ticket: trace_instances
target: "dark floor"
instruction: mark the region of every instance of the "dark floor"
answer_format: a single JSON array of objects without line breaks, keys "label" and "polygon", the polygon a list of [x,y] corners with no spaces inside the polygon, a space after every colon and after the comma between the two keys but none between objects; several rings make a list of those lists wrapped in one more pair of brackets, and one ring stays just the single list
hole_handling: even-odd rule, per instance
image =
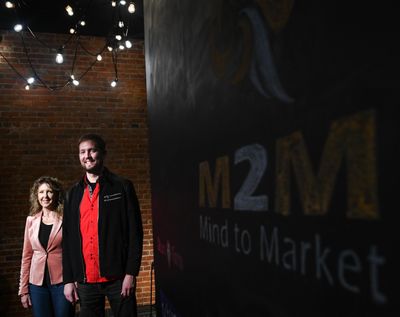
[{"label": "dark floor", "polygon": [[[139,306],[138,309],[138,317],[156,317],[156,314],[155,307],[151,307],[150,305],[145,305],[147,306]],[[106,312],[105,317],[114,317],[111,310],[107,308]],[[79,312],[77,312],[75,317],[79,317]]]}]

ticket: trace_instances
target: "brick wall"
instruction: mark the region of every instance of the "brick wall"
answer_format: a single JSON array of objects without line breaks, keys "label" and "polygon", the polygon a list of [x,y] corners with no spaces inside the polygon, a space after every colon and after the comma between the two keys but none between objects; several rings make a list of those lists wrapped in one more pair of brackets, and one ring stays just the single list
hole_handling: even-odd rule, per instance
[{"label": "brick wall", "polygon": [[[138,280],[137,296],[139,305],[148,305],[150,300],[150,284],[151,264],[153,256],[149,167],[144,52],[143,41],[135,41],[133,48],[120,54],[118,58],[118,72],[119,82],[117,88],[112,88],[109,83],[114,77],[114,69],[110,53],[104,52],[102,61],[96,64],[80,81],[80,86],[69,85],[62,89],[53,91],[45,88],[35,88],[28,91],[24,89],[25,84],[0,55],[0,263],[0,316],[26,316],[31,315],[22,309],[17,295],[24,224],[28,211],[28,193],[33,180],[42,175],[49,175],[57,177],[68,187],[82,175],[77,156],[77,140],[80,135],[87,132],[95,132],[103,135],[108,145],[108,155],[105,164],[113,171],[129,178],[134,182],[141,206],[144,229],[144,251],[141,271]],[[59,65],[54,62],[54,52],[34,39],[29,34],[25,34],[27,48],[32,55],[32,63],[41,77],[52,86],[60,85],[69,77],[73,55],[73,45],[66,46],[65,64]],[[15,68],[25,77],[31,76],[20,38],[15,32],[1,31],[0,51]],[[57,48],[67,39],[66,35],[48,34],[37,34],[38,38],[51,47]],[[85,48],[92,52],[98,51],[104,44],[104,38],[84,37]],[[84,54],[75,64],[81,74],[95,58]]]}]

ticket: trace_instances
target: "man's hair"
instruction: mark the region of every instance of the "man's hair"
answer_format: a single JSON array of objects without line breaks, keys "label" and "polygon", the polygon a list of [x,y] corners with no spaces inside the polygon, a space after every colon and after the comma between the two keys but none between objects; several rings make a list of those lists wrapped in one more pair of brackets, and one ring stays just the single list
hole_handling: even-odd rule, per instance
[{"label": "man's hair", "polygon": [[95,143],[97,150],[98,148],[101,152],[106,153],[106,144],[104,140],[100,135],[92,133],[87,133],[89,134],[85,134],[80,137],[78,143],[78,147],[83,142],[88,141],[92,141]]}]

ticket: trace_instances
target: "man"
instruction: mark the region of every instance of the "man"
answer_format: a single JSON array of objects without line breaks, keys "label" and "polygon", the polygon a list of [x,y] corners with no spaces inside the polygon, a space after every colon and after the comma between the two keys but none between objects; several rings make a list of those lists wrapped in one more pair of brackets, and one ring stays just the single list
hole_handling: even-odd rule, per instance
[{"label": "man", "polygon": [[105,297],[107,297],[114,315],[120,317],[137,316],[136,308],[135,285],[141,262],[143,237],[142,221],[138,202],[133,185],[130,181],[112,173],[103,165],[106,154],[106,144],[100,136],[95,134],[85,134],[79,140],[79,160],[85,172],[83,178],[70,189],[65,202],[63,224],[63,266],[64,292],[66,299],[72,303],[80,302],[80,317],[97,316],[104,316]]}]

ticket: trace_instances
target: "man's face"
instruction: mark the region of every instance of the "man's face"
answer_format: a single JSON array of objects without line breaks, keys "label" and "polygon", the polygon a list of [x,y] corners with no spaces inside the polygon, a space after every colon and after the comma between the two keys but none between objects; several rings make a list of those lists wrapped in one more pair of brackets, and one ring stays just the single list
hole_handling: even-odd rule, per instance
[{"label": "man's face", "polygon": [[82,166],[86,172],[93,173],[95,174],[101,172],[103,167],[104,155],[101,150],[97,148],[95,143],[90,140],[80,142],[79,147],[79,159]]}]

